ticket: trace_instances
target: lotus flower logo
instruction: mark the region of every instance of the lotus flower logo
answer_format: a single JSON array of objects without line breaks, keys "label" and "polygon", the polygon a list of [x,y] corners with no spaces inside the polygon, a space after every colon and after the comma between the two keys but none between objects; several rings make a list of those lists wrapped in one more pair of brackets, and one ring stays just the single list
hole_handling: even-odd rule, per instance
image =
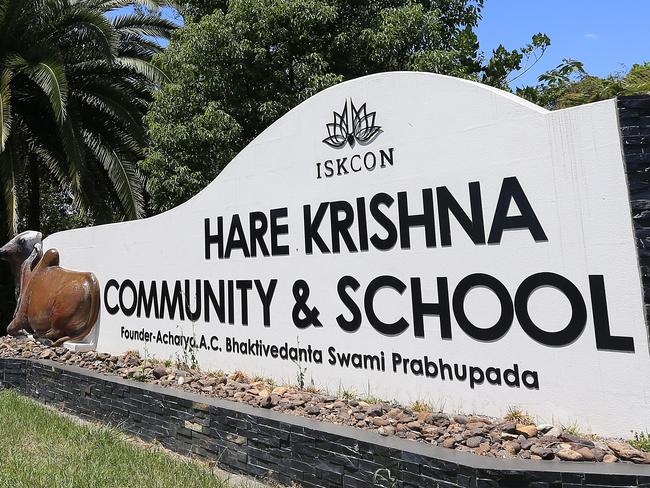
[{"label": "lotus flower logo", "polygon": [[382,132],[381,127],[375,125],[376,112],[367,113],[366,103],[357,109],[350,98],[348,111],[348,101],[345,102],[343,109],[340,113],[333,112],[334,119],[333,122],[326,124],[329,136],[322,141],[333,148],[343,148],[347,142],[351,147],[356,143],[363,145],[369,144]]}]

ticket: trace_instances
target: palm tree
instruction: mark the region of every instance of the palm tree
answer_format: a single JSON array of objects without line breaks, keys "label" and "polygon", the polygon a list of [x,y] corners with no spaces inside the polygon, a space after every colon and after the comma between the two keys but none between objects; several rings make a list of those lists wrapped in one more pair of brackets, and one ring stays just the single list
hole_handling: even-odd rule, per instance
[{"label": "palm tree", "polygon": [[[168,38],[175,27],[173,23],[148,12],[169,2],[162,0],[0,0],[0,175],[5,213],[5,231],[10,235],[16,232],[19,199],[27,198],[27,226],[39,231],[41,209],[40,180],[44,175],[52,179],[61,190],[70,194],[78,210],[92,213],[100,221],[115,218],[138,218],[144,214],[144,192],[142,178],[137,167],[147,141],[142,119],[163,74],[150,63],[152,56],[162,49],[154,38]],[[29,179],[30,195],[22,195],[16,190],[21,179]],[[106,14],[117,9],[128,12],[109,19]]]}]

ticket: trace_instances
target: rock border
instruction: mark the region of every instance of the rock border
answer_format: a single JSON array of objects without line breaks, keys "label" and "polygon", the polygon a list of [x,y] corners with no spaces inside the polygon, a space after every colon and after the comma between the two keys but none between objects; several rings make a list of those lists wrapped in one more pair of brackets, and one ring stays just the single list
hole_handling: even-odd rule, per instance
[{"label": "rock border", "polygon": [[601,462],[607,464],[622,462],[650,465],[650,454],[636,449],[620,439],[602,439],[584,436],[558,426],[533,423],[532,419],[522,412],[511,412],[511,418],[497,419],[485,416],[450,415],[440,412],[428,411],[423,404],[409,407],[375,400],[369,401],[334,396],[312,389],[300,389],[294,386],[275,386],[271,380],[262,378],[252,379],[242,372],[218,373],[168,366],[156,360],[145,360],[133,352],[119,356],[94,352],[76,353],[62,347],[53,348],[27,338],[1,337],[0,342],[0,357],[50,360],[136,381],[247,404],[251,406],[375,432],[382,436],[400,438],[492,458]]},{"label": "rock border", "polygon": [[14,388],[35,399],[81,417],[111,423],[132,434],[149,441],[156,440],[173,451],[215,461],[225,469],[287,484],[298,483],[304,488],[349,487],[353,488],[388,487],[416,488],[426,486],[452,488],[502,487],[557,488],[621,486],[650,487],[650,466],[619,462],[612,464],[491,458],[353,428],[260,408],[245,404],[130,380],[48,360],[0,358],[0,386]]}]

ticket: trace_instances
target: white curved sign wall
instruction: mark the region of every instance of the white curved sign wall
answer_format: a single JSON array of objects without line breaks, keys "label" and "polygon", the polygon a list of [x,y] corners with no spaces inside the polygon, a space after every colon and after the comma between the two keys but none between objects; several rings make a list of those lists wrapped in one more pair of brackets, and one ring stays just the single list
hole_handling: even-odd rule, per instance
[{"label": "white curved sign wall", "polygon": [[513,405],[549,421],[580,424],[585,430],[624,435],[648,427],[646,408],[650,394],[650,366],[642,296],[614,100],[551,113],[502,91],[454,78],[422,73],[389,73],[362,78],[327,89],[286,114],[246,147],[203,192],[179,207],[150,219],[62,232],[47,238],[45,246],[59,249],[64,267],[95,272],[103,290],[97,349],[116,354],[133,348],[162,359],[195,356],[203,369],[243,370],[294,383],[300,367],[307,380],[334,393],[343,388],[386,399],[431,401],[449,410],[500,415]]}]

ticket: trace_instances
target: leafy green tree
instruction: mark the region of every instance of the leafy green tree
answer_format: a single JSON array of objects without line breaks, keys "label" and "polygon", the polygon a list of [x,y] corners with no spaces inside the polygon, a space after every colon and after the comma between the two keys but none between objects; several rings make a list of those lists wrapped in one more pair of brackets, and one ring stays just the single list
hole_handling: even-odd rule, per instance
[{"label": "leafy green tree", "polygon": [[202,17],[210,14],[217,10],[225,11],[227,8],[229,0],[188,0],[177,2],[181,14],[182,14],[186,21],[197,21]]},{"label": "leafy green tree", "polygon": [[518,89],[517,94],[537,104],[552,110],[569,107],[625,95],[632,95],[644,93],[650,93],[650,63],[636,64],[626,73],[615,73],[603,78],[588,74],[581,62],[567,58],[555,68],[539,76],[539,84],[533,87],[529,86]]},{"label": "leafy green tree", "polygon": [[162,5],[162,0],[0,0],[0,180],[3,191],[5,237],[16,232],[20,208],[27,227],[38,230],[42,226],[43,178],[47,178],[46,195],[58,194],[71,198],[75,210],[88,213],[100,221],[138,217],[144,214],[143,182],[137,164],[147,140],[142,120],[162,73],[149,62],[162,49],[151,37],[169,38],[175,26],[165,19],[137,11],[116,16],[111,21],[106,15],[110,10],[136,5],[151,7]]},{"label": "leafy green tree", "polygon": [[416,70],[448,74],[506,87],[508,75],[530,57],[544,49],[550,41],[542,34],[535,36],[530,45],[520,50],[509,51],[500,45],[486,61],[480,52],[474,29],[479,21],[483,0],[355,0],[189,0],[182,8],[190,22],[175,33],[168,48],[154,62],[171,77],[163,86],[146,117],[152,145],[141,167],[147,176],[152,210],[158,212],[174,207],[204,188],[242,148],[276,119],[313,94],[342,81],[377,72],[395,70]]}]

